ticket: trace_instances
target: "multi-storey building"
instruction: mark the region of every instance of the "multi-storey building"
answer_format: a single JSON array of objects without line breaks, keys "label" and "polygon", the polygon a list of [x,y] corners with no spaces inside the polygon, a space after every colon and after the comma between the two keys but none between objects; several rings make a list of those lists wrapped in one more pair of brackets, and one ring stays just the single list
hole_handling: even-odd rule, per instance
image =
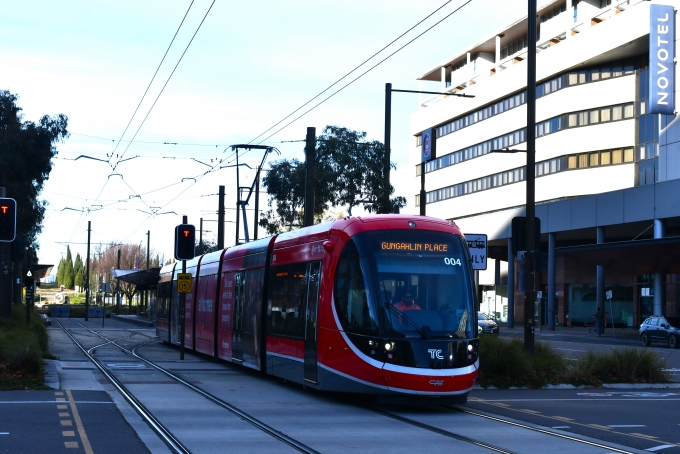
[{"label": "multi-storey building", "polygon": [[[675,12],[680,0],[554,0],[538,6],[536,73],[536,215],[541,219],[542,269],[539,279],[543,298],[536,307],[543,324],[589,322],[597,304],[602,305],[618,325],[634,326],[651,313],[680,316],[680,270],[680,226],[680,123],[674,111],[673,98],[677,99]],[[499,153],[495,151],[526,150],[527,20],[525,16],[469,48],[455,54],[419,77],[421,90],[474,95],[472,99],[445,95],[421,99],[419,109],[411,117],[413,182],[416,210],[425,203],[427,215],[453,220],[466,232],[489,235],[489,269],[481,275],[481,311],[495,312],[510,323],[523,319],[522,285],[524,268],[511,249],[511,219],[524,214],[526,153]],[[433,127],[436,138],[436,156],[421,167],[421,134]],[[671,113],[649,113],[663,88],[661,102]],[[657,11],[670,11],[653,5],[670,5],[671,15],[659,17]],[[423,166],[425,201],[419,196]]]}]

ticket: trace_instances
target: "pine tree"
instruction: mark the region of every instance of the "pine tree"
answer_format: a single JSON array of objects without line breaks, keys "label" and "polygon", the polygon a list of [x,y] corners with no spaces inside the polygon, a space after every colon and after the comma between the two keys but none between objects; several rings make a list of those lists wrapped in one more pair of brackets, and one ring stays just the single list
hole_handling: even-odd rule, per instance
[{"label": "pine tree", "polygon": [[71,253],[69,245],[67,247],[67,254],[65,260],[64,280],[63,284],[65,288],[73,289],[74,287],[75,276],[73,262]]},{"label": "pine tree", "polygon": [[57,286],[59,286],[63,285],[64,277],[63,278],[65,266],[64,265],[64,261],[63,257],[62,257],[59,263],[58,269],[57,272]]},{"label": "pine tree", "polygon": [[82,289],[84,284],[84,265],[81,257],[79,253],[77,253],[76,258],[74,264],[74,283],[75,287]]}]

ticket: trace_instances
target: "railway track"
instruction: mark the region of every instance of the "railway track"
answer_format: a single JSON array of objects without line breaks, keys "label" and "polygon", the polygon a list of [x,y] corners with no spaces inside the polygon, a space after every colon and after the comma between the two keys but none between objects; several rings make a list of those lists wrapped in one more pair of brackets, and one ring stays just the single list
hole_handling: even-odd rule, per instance
[{"label": "railway track", "polygon": [[[115,375],[107,366],[95,357],[96,350],[104,346],[111,345],[155,371],[159,372],[216,405],[250,424],[258,430],[300,452],[309,453],[318,453],[318,451],[296,439],[285,434],[229,402],[199,387],[175,373],[140,355],[138,349],[157,339],[127,328],[132,334],[113,339],[74,320],[69,321],[80,326],[76,330],[86,330],[90,334],[98,336],[103,342],[88,348],[78,341],[72,332],[73,328],[67,328],[57,319],[58,324],[62,329],[97,368],[113,385],[167,445],[173,452],[182,453],[191,452],[188,447],[141,402]],[[423,421],[399,414],[386,406],[373,405],[369,406],[357,403],[354,406],[423,430],[492,452],[512,454],[516,451],[463,434],[458,431],[441,428]],[[543,428],[520,423],[509,419],[471,410],[462,406],[451,405],[440,407],[447,410],[493,421],[564,440],[614,452],[624,454],[633,452]],[[146,338],[127,347],[120,343],[133,341],[138,334]]]},{"label": "railway track", "polygon": [[280,432],[240,409],[192,384],[166,369],[138,355],[135,350],[140,347],[154,340],[153,338],[138,344],[131,350],[116,343],[121,339],[112,340],[99,333],[88,328],[78,322],[74,322],[84,329],[106,341],[107,342],[86,349],[61,322],[56,320],[60,327],[71,339],[97,368],[112,384],[168,446],[174,452],[183,454],[191,452],[160,420],[153,415],[103,363],[96,358],[92,352],[101,346],[111,344],[186,387],[213,403],[226,410],[270,436],[300,452],[311,454],[320,454],[315,450],[309,447],[299,441]]}]

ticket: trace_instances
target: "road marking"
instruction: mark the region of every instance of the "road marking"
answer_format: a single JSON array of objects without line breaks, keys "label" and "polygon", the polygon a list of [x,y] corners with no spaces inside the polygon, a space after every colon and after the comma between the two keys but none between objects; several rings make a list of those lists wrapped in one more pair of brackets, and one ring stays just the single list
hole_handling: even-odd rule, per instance
[{"label": "road marking", "polygon": [[71,408],[71,412],[75,420],[79,435],[83,445],[83,448],[86,454],[94,454],[94,453],[90,445],[76,406],[75,401],[74,401],[70,390],[66,390],[69,401]]},{"label": "road marking", "polygon": [[608,427],[613,428],[631,428],[644,427],[648,427],[645,425],[608,425]]},{"label": "road marking", "polygon": [[552,426],[553,429],[568,429],[571,427],[569,426]]},{"label": "road marking", "polygon": [[521,411],[532,414],[540,414],[541,412],[533,410],[527,409],[522,409]]},{"label": "road marking", "polygon": [[587,426],[594,428],[605,430],[607,430],[610,428],[607,426],[605,426],[597,424],[587,424]]},{"label": "road marking", "polygon": [[68,441],[70,442],[64,442],[65,448],[75,448],[75,449],[79,448],[78,443],[79,442],[72,442]]},{"label": "road marking", "polygon": [[60,420],[61,427],[62,426],[71,426],[73,425],[71,420]]},{"label": "road marking", "polygon": [[66,437],[73,436],[75,436],[75,432],[73,431],[62,431],[62,435]]},{"label": "road marking", "polygon": [[655,439],[659,437],[657,437],[645,434],[639,433],[631,433],[629,434],[644,438],[651,439]]},{"label": "road marking", "polygon": [[553,416],[554,419],[556,419],[564,421],[575,421],[571,418],[558,416]]},{"label": "road marking", "polygon": [[9,435],[9,432],[0,432],[0,435]]},{"label": "road marking", "polygon": [[68,412],[60,412],[59,415],[59,417],[68,417],[70,416]]},{"label": "road marking", "polygon": [[144,364],[107,364],[108,367],[113,368],[149,368]]},{"label": "road marking", "polygon": [[645,451],[655,452],[663,449],[675,447],[676,446],[670,445],[662,445],[655,447],[646,449]]}]

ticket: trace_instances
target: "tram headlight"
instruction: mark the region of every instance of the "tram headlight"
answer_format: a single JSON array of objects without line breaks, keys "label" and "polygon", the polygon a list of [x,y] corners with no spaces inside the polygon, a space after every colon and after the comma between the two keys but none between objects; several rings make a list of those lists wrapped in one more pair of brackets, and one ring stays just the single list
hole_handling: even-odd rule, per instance
[{"label": "tram headlight", "polygon": [[385,350],[390,351],[394,348],[394,344],[390,342],[387,342],[385,345]]},{"label": "tram headlight", "polygon": [[472,352],[474,348],[472,344],[468,344],[468,351],[471,352]]}]

